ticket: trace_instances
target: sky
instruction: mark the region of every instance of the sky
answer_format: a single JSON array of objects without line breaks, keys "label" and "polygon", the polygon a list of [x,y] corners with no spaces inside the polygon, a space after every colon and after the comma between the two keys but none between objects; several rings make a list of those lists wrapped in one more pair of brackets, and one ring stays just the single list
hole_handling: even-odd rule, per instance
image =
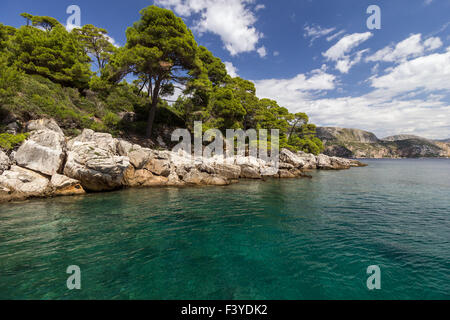
[{"label": "sky", "polygon": [[[183,19],[192,31],[198,43],[205,46],[224,62],[230,75],[252,80],[256,85],[258,97],[273,99],[292,112],[306,112],[313,123],[322,126],[335,126],[368,130],[381,137],[397,134],[414,134],[433,139],[450,138],[450,0],[208,0],[129,0],[125,1],[89,0],[2,0],[0,6],[0,23],[17,27],[26,23],[19,13],[26,12],[36,15],[49,15],[67,25],[69,5],[78,5],[81,10],[81,25],[92,24],[107,29],[115,45],[122,46],[126,43],[125,29],[139,19],[139,10],[153,4],[170,9]],[[368,28],[367,20],[372,20],[373,11],[367,12],[370,5],[378,5],[381,17],[379,29]]]}]

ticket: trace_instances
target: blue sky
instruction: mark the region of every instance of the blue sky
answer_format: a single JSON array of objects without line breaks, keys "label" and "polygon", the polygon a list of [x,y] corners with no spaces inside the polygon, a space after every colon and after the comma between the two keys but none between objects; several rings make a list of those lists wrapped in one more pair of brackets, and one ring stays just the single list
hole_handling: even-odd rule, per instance
[{"label": "blue sky", "polygon": [[[371,131],[381,137],[401,133],[416,134],[431,138],[449,138],[450,132],[450,0],[282,0],[278,1],[258,0],[131,0],[126,1],[44,0],[2,0],[0,7],[0,23],[18,27],[25,21],[18,15],[23,12],[52,16],[65,23],[68,17],[66,10],[69,5],[75,4],[81,8],[81,24],[93,24],[107,29],[117,45],[125,45],[125,29],[139,18],[139,10],[151,4],[172,9],[193,31],[199,44],[206,46],[226,63],[229,72],[255,82],[258,96],[272,98],[292,111],[303,111],[309,114],[312,121],[318,125],[359,128]],[[370,15],[365,12],[373,3],[381,8],[381,30],[368,30],[366,22]]]}]

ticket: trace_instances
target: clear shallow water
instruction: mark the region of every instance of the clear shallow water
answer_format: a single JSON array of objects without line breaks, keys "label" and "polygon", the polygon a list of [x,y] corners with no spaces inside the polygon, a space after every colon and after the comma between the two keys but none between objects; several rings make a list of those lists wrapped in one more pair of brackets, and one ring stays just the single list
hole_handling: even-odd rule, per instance
[{"label": "clear shallow water", "polygon": [[[0,205],[0,299],[450,299],[450,160],[368,160],[369,167],[337,172],[329,171],[315,172],[313,180],[303,179],[259,182],[245,181],[229,187],[216,187],[127,190],[119,192]],[[69,292],[66,287],[66,267],[79,264],[82,274],[82,290]],[[366,286],[368,265],[380,265],[382,290],[370,292]]]}]

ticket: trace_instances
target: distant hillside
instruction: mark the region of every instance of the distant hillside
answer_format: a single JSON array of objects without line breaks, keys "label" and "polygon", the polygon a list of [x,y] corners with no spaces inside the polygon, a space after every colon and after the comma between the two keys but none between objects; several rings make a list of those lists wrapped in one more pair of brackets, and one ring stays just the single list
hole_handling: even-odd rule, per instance
[{"label": "distant hillside", "polygon": [[380,140],[387,141],[394,141],[411,140],[420,140],[431,141],[431,140],[418,136],[414,135],[402,134],[398,135],[395,135],[383,138]]},{"label": "distant hillside", "polygon": [[326,140],[334,141],[336,140],[352,142],[373,143],[379,142],[379,140],[373,133],[365,131],[358,129],[351,129],[335,127],[318,127],[317,130],[318,135],[323,141]]},{"label": "distant hillside", "polygon": [[324,142],[325,148],[324,153],[331,156],[336,156],[352,158],[407,158],[430,157],[450,157],[450,143],[430,140],[422,137],[411,135],[397,135],[379,139],[373,133],[357,129],[352,129],[332,127],[317,127],[317,136]]}]

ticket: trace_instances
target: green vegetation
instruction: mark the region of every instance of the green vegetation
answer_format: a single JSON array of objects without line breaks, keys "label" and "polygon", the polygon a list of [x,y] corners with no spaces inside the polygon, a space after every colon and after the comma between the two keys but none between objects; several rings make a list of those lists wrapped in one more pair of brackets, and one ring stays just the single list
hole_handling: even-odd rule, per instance
[{"label": "green vegetation", "polygon": [[15,146],[19,145],[28,137],[28,133],[15,135],[7,133],[0,133],[0,148],[6,150],[10,150],[14,149]]},{"label": "green vegetation", "polygon": [[[197,45],[193,35],[181,18],[175,16],[172,11],[153,6],[149,6],[140,12],[142,18],[126,30],[127,42],[124,47],[116,48],[110,42],[106,30],[92,25],[87,25],[69,32],[54,18],[22,14],[27,24],[18,29],[0,24],[0,117],[11,115],[23,121],[43,117],[54,117],[68,134],[75,134],[84,127],[119,135],[135,134],[150,137],[163,128],[184,127],[192,129],[194,121],[203,121],[205,131],[211,128],[226,129],[269,129],[280,129],[280,146],[317,154],[323,150],[322,142],[316,137],[316,128],[304,113],[293,114],[273,100],[257,98],[254,83],[241,78],[233,78],[228,75],[224,64],[205,47]],[[175,90],[183,92],[171,106],[166,99],[174,94]],[[135,115],[134,121],[126,121],[122,114],[129,112]],[[130,78],[135,80],[131,83],[125,81]]]}]

